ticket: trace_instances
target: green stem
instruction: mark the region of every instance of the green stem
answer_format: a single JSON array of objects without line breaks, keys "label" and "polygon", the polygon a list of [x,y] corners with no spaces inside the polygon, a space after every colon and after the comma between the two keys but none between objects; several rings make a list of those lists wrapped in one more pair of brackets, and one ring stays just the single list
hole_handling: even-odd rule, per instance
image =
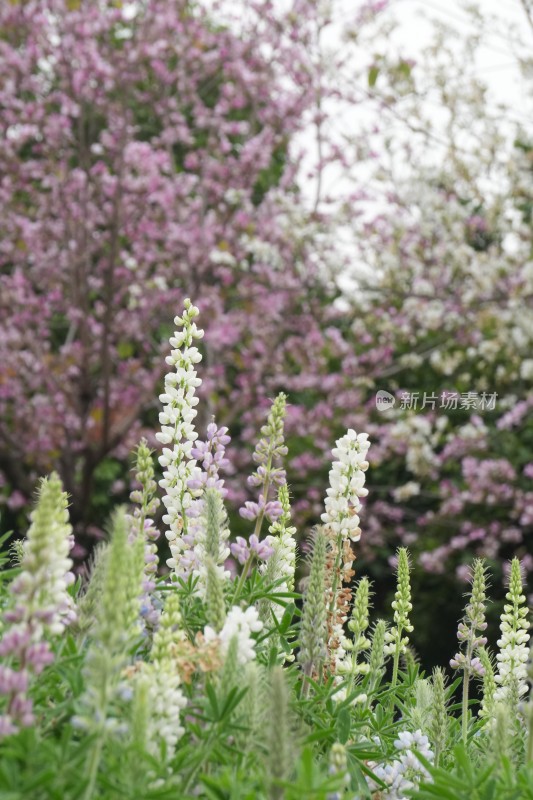
[{"label": "green stem", "polygon": [[399,666],[399,661],[401,648],[401,644],[403,631],[403,627],[398,620],[397,627],[397,637],[396,648],[394,653],[393,662],[393,671],[391,683],[391,687],[393,690],[396,686],[398,674]]},{"label": "green stem", "polygon": [[183,792],[185,793],[190,787],[192,782],[205,763],[209,758],[213,747],[218,736],[218,724],[215,723],[207,739],[204,749],[203,757],[193,769],[183,785]]},{"label": "green stem", "polygon": [[462,739],[464,744],[467,744],[468,721],[467,717],[468,711],[469,685],[469,676],[468,671],[465,667],[463,678],[462,701]]},{"label": "green stem", "polygon": [[337,554],[335,562],[332,586],[332,595],[330,609],[330,615],[333,616],[336,605],[336,598],[338,579],[338,575],[340,566],[340,562],[342,554],[342,534],[338,534],[337,541]]},{"label": "green stem", "polygon": [[397,681],[398,671],[399,667],[400,647],[401,635],[401,631],[399,631],[399,640],[396,646],[393,661],[393,671],[391,683],[391,688],[394,689],[396,685]]},{"label": "green stem", "polygon": [[94,745],[91,751],[88,763],[88,785],[84,796],[84,800],[91,800],[93,796],[104,742],[104,731],[100,729],[96,735],[97,737]]},{"label": "green stem", "polygon": [[471,642],[468,642],[465,659],[465,665],[463,671],[462,707],[462,739],[464,744],[467,744],[468,722],[468,710],[469,690],[470,672],[469,667],[471,660],[473,647]]},{"label": "green stem", "polygon": [[526,755],[526,764],[529,764],[533,762],[533,708],[530,703],[529,718],[529,725],[527,746]]},{"label": "green stem", "polygon": [[[351,653],[352,663],[348,681],[347,690],[347,696],[349,696],[352,690],[354,681],[356,676],[357,666],[357,658],[361,648],[354,646],[354,647]],[[364,634],[361,632],[357,632],[357,638],[354,640],[357,641]]]},{"label": "green stem", "polygon": [[[267,464],[265,480],[262,489],[262,493],[264,500],[264,506],[257,518],[253,533],[259,539],[262,526],[265,514],[265,509],[267,501],[267,497],[270,487],[270,471],[272,467],[272,455],[270,455]],[[255,553],[251,552],[244,566],[239,579],[234,597],[234,602],[236,602],[239,597],[244,585],[247,575],[255,557]]]},{"label": "green stem", "polygon": [[255,557],[255,553],[250,553],[248,558],[243,567],[236,589],[233,602],[235,603],[238,599],[242,590],[245,581],[251,566]]}]

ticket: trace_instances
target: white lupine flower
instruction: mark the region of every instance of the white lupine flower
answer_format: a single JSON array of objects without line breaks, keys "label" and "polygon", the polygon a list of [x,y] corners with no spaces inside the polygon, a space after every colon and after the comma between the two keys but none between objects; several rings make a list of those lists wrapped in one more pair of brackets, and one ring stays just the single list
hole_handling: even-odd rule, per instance
[{"label": "white lupine flower", "polygon": [[186,699],[180,687],[180,678],[172,664],[166,664],[162,665],[146,665],[145,673],[149,679],[148,690],[148,699],[150,710],[147,741],[154,755],[158,755],[159,744],[165,741],[167,758],[171,758],[174,754],[177,743],[184,731],[180,716],[187,703]]},{"label": "white lupine flower", "polygon": [[429,740],[419,729],[413,733],[405,731],[400,733],[398,738],[394,743],[397,750],[401,751],[399,759],[394,760],[391,764],[386,765],[369,763],[370,767],[377,777],[387,784],[387,789],[383,791],[380,786],[370,779],[368,780],[371,791],[382,791],[382,797],[388,800],[405,800],[405,792],[412,789],[422,780],[430,780],[430,775],[413,752],[414,748],[429,761],[433,761],[434,755],[429,745]]},{"label": "white lupine flower", "polygon": [[187,638],[181,627],[181,618],[178,594],[171,594],[166,601],[164,610],[161,616],[159,628],[155,633],[151,655],[152,661],[143,663],[136,675],[138,697],[145,697],[147,716],[146,741],[149,752],[156,757],[161,755],[161,744],[165,744],[165,756],[168,762],[173,758],[178,740],[183,735],[184,729],[181,723],[181,713],[188,703],[180,686],[181,680],[175,664],[175,648]]},{"label": "white lupine flower", "polygon": [[193,366],[201,361],[201,354],[193,344],[194,340],[202,338],[204,331],[197,328],[194,319],[199,313],[198,309],[185,299],[183,316],[174,318],[175,325],[183,327],[170,338],[171,354],[166,357],[166,363],[177,369],[165,376],[165,390],[159,399],[165,405],[159,416],[162,431],[155,436],[165,446],[158,460],[165,471],[159,485],[166,491],[163,500],[167,512],[163,517],[163,523],[168,526],[166,536],[170,544],[171,556],[166,562],[178,577],[187,577],[194,565],[194,556],[187,552],[193,544],[187,537],[188,520],[185,512],[199,492],[188,488],[189,481],[197,478],[200,472],[191,453],[193,444],[197,437],[193,422],[197,413],[194,407],[199,403],[194,391],[202,384]]},{"label": "white lupine flower", "polygon": [[255,607],[248,607],[245,611],[237,606],[233,606],[228,613],[222,629],[218,635],[210,626],[206,626],[204,633],[206,641],[212,641],[218,638],[221,643],[221,648],[223,655],[227,654],[231,642],[236,636],[237,640],[237,663],[243,666],[256,657],[254,640],[250,633],[260,631],[263,626]]},{"label": "white lupine flower", "polygon": [[322,521],[331,527],[335,534],[339,535],[344,539],[350,539],[356,543],[360,538],[361,532],[359,526],[360,520],[358,514],[361,507],[359,498],[364,497],[368,494],[368,490],[364,488],[365,478],[365,472],[368,467],[366,456],[369,447],[368,433],[357,434],[353,429],[349,429],[346,435],[337,441],[332,453],[335,459],[329,474],[330,488],[328,488],[325,503],[325,512],[321,517]]},{"label": "white lupine flower", "polygon": [[498,665],[498,671],[494,678],[498,686],[493,698],[496,703],[501,702],[511,703],[515,705],[522,696],[527,693],[527,663],[529,655],[528,643],[530,636],[528,632],[529,624],[527,617],[528,613],[525,596],[522,592],[522,585],[520,563],[515,557],[511,565],[511,571],[509,581],[509,590],[506,595],[506,602],[501,619],[501,637],[497,643],[500,649],[496,657]]}]

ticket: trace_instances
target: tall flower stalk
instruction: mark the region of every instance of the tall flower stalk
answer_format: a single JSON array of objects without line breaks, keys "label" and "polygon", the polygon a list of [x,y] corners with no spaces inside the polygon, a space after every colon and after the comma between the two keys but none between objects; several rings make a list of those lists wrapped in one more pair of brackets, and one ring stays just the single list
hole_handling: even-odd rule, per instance
[{"label": "tall flower stalk", "polygon": [[445,675],[444,671],[440,668],[434,668],[432,679],[433,700],[429,726],[429,733],[431,741],[434,747],[434,764],[438,768],[441,755],[444,751],[446,745],[449,722],[447,709]]},{"label": "tall flower stalk", "polygon": [[193,422],[197,414],[195,407],[199,403],[194,391],[201,385],[194,366],[201,361],[201,355],[194,342],[201,339],[205,333],[196,327],[195,319],[199,314],[199,309],[186,298],[182,317],[175,317],[174,323],[178,327],[170,341],[172,349],[170,356],[166,356],[166,363],[176,369],[165,376],[165,390],[159,399],[165,405],[159,416],[161,431],[155,436],[164,446],[159,461],[164,470],[160,486],[166,491],[163,500],[167,512],[163,517],[164,524],[168,526],[166,533],[172,556],[166,562],[177,578],[186,578],[192,570],[194,559],[194,542],[188,535],[188,520],[187,511],[195,497],[199,496],[201,489],[190,488],[190,483],[200,478],[200,471],[192,452],[197,435]]},{"label": "tall flower stalk", "polygon": [[225,508],[220,492],[215,488],[207,488],[204,494],[200,516],[196,520],[196,542],[194,547],[195,565],[193,573],[198,579],[196,586],[196,593],[205,599],[208,579],[207,560],[211,561],[221,583],[230,577],[229,571],[225,569],[224,564],[230,553],[228,541],[230,535]]},{"label": "tall flower stalk", "polygon": [[142,614],[149,625],[156,626],[158,614],[152,603],[152,593],[155,587],[155,581],[158,565],[157,547],[156,543],[159,537],[159,533],[152,518],[160,504],[160,500],[155,494],[157,487],[154,477],[154,469],[152,455],[146,440],[142,439],[137,447],[135,468],[136,472],[136,479],[139,487],[130,493],[130,499],[135,505],[131,522],[131,536],[132,542],[138,537],[144,539],[145,543],[144,594],[141,610]]},{"label": "tall flower stalk", "polygon": [[486,637],[478,635],[488,627],[485,618],[486,583],[486,571],[484,563],[481,559],[477,559],[474,564],[472,574],[472,588],[470,601],[466,607],[464,619],[459,624],[457,636],[460,644],[464,646],[464,652],[458,652],[450,662],[452,668],[462,670],[463,674],[462,709],[462,734],[463,742],[467,742],[469,684],[472,675],[476,674],[482,677],[484,670],[483,665],[476,653],[487,642]]},{"label": "tall flower stalk", "polygon": [[399,548],[398,553],[397,578],[397,588],[392,606],[394,613],[394,626],[385,635],[385,654],[393,656],[393,669],[391,685],[392,688],[396,687],[400,655],[405,652],[408,644],[408,637],[402,634],[414,631],[409,619],[409,614],[412,609],[411,597],[409,556],[406,548]]},{"label": "tall flower stalk", "polygon": [[255,520],[254,530],[249,540],[249,548],[244,540],[239,541],[232,546],[232,553],[244,564],[236,591],[236,597],[238,597],[253,561],[256,557],[267,558],[272,554],[271,548],[260,541],[261,531],[265,517],[274,522],[282,515],[283,509],[278,500],[269,500],[269,494],[272,486],[283,486],[286,481],[286,474],[281,461],[288,452],[284,442],[284,420],[286,409],[286,395],[280,392],[273,402],[266,423],[261,429],[261,436],[253,455],[254,462],[258,465],[256,470],[248,479],[249,486],[260,487],[258,502],[246,501],[239,511],[242,517],[251,521]]},{"label": "tall flower stalk", "polygon": [[508,590],[500,624],[501,636],[497,643],[501,651],[496,656],[498,667],[495,679],[497,686],[494,697],[495,703],[505,703],[512,713],[516,713],[519,701],[527,692],[527,664],[529,653],[528,642],[530,638],[528,631],[529,625],[526,598],[523,592],[521,570],[519,559],[514,558],[511,563]]},{"label": "tall flower stalk", "polygon": [[325,511],[321,516],[327,532],[335,544],[336,552],[336,559],[333,571],[331,593],[331,613],[335,607],[339,580],[339,570],[343,549],[343,542],[358,542],[361,534],[359,513],[361,509],[360,498],[367,496],[368,491],[365,487],[365,473],[369,466],[366,458],[369,447],[368,434],[364,433],[358,434],[350,428],[345,435],[336,442],[336,447],[331,451],[334,459],[329,475],[329,485],[325,502]]},{"label": "tall flower stalk", "polygon": [[94,625],[84,667],[85,689],[79,701],[79,715],[74,719],[77,726],[94,734],[94,742],[88,753],[86,772],[87,779],[86,800],[92,799],[105,739],[111,734],[126,733],[124,726],[114,708],[118,700],[123,671],[128,662],[130,647],[140,633],[140,605],[144,566],[144,541],[139,537],[132,543],[128,541],[128,523],[123,509],[118,509],[114,514],[111,527],[111,541],[105,552],[100,596]]},{"label": "tall flower stalk", "polygon": [[[296,528],[291,524],[289,492],[286,483],[278,489],[278,500],[282,509],[282,515],[269,527],[269,536],[265,539],[272,550],[272,554],[268,560],[259,566],[259,571],[264,576],[267,584],[277,583],[276,590],[281,594],[294,591],[294,581],[296,562],[296,542],[295,538]],[[282,606],[265,600],[259,605],[261,617],[265,622],[268,618],[271,610],[275,616],[279,620],[283,614],[284,610]]]},{"label": "tall flower stalk", "polygon": [[184,731],[181,722],[181,713],[186,705],[186,699],[180,687],[181,681],[174,660],[180,645],[186,638],[181,626],[181,618],[178,595],[170,595],[166,602],[159,628],[155,634],[149,663],[142,663],[140,671],[136,676],[135,687],[136,693],[146,694],[147,704],[146,745],[149,752],[156,756],[164,752],[166,762],[170,761],[174,755],[177,743]]},{"label": "tall flower stalk", "polygon": [[[327,614],[325,592],[326,537],[322,531],[318,530],[315,535],[309,580],[304,600],[300,631],[300,651],[298,657],[303,669],[306,679],[314,673],[319,673],[326,656],[326,630]],[[304,694],[308,692],[308,682],[306,681],[304,687]]]},{"label": "tall flower stalk", "polygon": [[9,587],[14,602],[4,615],[5,627],[0,644],[0,657],[5,661],[0,667],[0,694],[6,698],[4,711],[0,716],[0,738],[34,723],[32,702],[27,693],[32,675],[39,675],[54,658],[48,639],[61,635],[76,617],[73,601],[67,589],[75,579],[71,571],[72,561],[69,556],[73,541],[67,508],[68,500],[58,476],[54,473],[49,477],[42,480],[39,487],[37,503],[31,515],[31,523],[22,552],[21,571]]}]

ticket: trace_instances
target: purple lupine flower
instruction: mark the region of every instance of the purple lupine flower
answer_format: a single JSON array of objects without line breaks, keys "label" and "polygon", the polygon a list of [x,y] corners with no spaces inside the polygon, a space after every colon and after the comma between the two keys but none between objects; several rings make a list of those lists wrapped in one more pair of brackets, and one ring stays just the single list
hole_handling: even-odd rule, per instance
[{"label": "purple lupine flower", "polygon": [[[199,465],[193,478],[189,480],[187,486],[195,496],[186,511],[188,523],[188,533],[182,538],[187,545],[188,551],[182,555],[182,563],[187,575],[194,574],[199,576],[198,591],[203,592],[205,580],[204,548],[202,543],[205,538],[205,528],[206,524],[205,511],[206,507],[205,494],[207,490],[215,490],[222,499],[228,494],[218,470],[226,469],[231,465],[225,454],[226,446],[231,440],[226,427],[218,427],[213,420],[207,427],[205,441],[196,440],[191,450],[191,455]],[[223,564],[229,554],[229,550],[223,545],[216,560],[218,565]],[[222,544],[229,536],[229,530],[223,524],[220,534]],[[222,575],[229,575],[223,568]]]},{"label": "purple lupine flower", "polygon": [[267,540],[260,541],[256,535],[252,534],[248,542],[242,537],[237,537],[236,542],[231,544],[230,547],[232,554],[241,564],[245,564],[251,555],[255,555],[258,560],[267,561],[273,553],[273,548]]},{"label": "purple lupine flower", "polygon": [[132,516],[128,518],[131,529],[130,536],[131,544],[140,535],[144,541],[145,545],[144,561],[145,559],[144,578],[142,586],[143,596],[141,600],[141,615],[145,625],[153,628],[157,626],[158,613],[153,603],[152,594],[155,588],[155,577],[159,562],[156,543],[159,534],[152,517],[161,503],[155,495],[157,485],[154,479],[154,471],[152,455],[145,439],[141,439],[136,452],[136,479],[140,488],[131,492],[130,497],[131,502],[136,504]]},{"label": "purple lupine flower", "polygon": [[[283,508],[278,499],[269,500],[270,488],[284,486],[286,482],[286,474],[281,461],[288,452],[284,442],[284,421],[286,410],[286,395],[281,391],[273,402],[266,423],[261,429],[261,436],[253,454],[253,460],[258,465],[256,470],[248,479],[248,484],[253,487],[260,487],[258,502],[247,500],[239,510],[240,517],[251,521],[255,520],[255,527],[247,546],[238,540],[232,551],[240,563],[245,563],[254,556],[263,559],[269,558],[273,551],[269,543],[259,543],[261,529],[265,516],[272,524],[283,515]],[[245,553],[248,554],[245,562],[241,561]],[[246,568],[241,577],[243,580]]]},{"label": "purple lupine flower", "polygon": [[[218,427],[214,421],[207,426],[207,437],[205,441],[196,441],[191,451],[191,456],[201,463],[201,473],[189,481],[188,485],[190,489],[199,490],[210,488],[216,488],[224,498],[228,492],[224,486],[224,482],[219,475],[219,470],[227,469],[231,464],[225,455],[225,449],[231,440],[227,427]],[[191,512],[191,506],[188,510],[188,516],[192,516]]]},{"label": "purple lupine flower", "polygon": [[239,511],[240,516],[251,521],[260,517],[261,515],[267,517],[271,523],[277,521],[283,512],[281,505],[278,500],[273,500],[265,503],[263,494],[260,494],[258,503],[251,501],[246,501]]}]

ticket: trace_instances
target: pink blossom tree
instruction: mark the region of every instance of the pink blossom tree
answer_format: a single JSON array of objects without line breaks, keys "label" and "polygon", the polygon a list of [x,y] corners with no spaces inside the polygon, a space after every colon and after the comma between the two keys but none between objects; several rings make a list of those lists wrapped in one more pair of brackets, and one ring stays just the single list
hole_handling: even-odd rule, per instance
[{"label": "pink blossom tree", "polygon": [[[240,429],[243,443],[255,436],[256,422],[271,396],[286,385],[305,391],[319,386],[338,342],[323,331],[336,292],[325,257],[324,220],[317,208],[307,214],[300,202],[296,178],[299,158],[290,141],[316,107],[321,81],[314,44],[326,21],[313,1],[299,0],[287,11],[276,11],[268,0],[249,3],[231,20],[225,7],[182,0],[153,0],[137,4],[80,0],[31,0],[4,4],[0,10],[0,108],[3,114],[0,147],[0,197],[4,211],[0,225],[0,311],[3,322],[0,343],[0,468],[14,509],[32,493],[37,476],[57,467],[72,498],[74,527],[82,532],[93,519],[95,486],[107,490],[114,474],[109,457],[121,464],[153,416],[170,323],[184,296],[198,298],[205,319],[207,378],[203,387],[209,410],[223,423]],[[300,431],[308,424],[305,404],[293,399],[292,429]],[[236,467],[250,458],[236,450]]]}]

